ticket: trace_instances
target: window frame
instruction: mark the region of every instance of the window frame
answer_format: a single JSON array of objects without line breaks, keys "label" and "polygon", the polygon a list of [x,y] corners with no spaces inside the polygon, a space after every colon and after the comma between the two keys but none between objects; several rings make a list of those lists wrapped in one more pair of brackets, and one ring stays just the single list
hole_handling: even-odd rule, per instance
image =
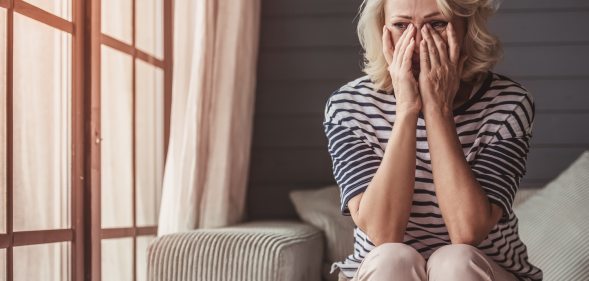
[{"label": "window frame", "polygon": [[[132,0],[132,44],[126,44],[101,32],[101,0],[72,0],[72,21],[67,20],[22,0],[0,0],[0,7],[6,9],[6,135],[7,139],[6,150],[6,233],[0,233],[0,249],[6,249],[6,281],[13,281],[13,248],[19,246],[66,242],[71,243],[71,280],[101,280],[101,243],[103,239],[118,238],[133,238],[133,279],[137,280],[136,271],[137,237],[157,235],[157,225],[137,227],[136,220],[135,153],[135,126],[136,58],[162,69],[164,77],[164,110],[164,160],[168,149],[170,126],[173,56],[173,0],[163,0],[163,59],[158,59],[136,48],[135,43],[135,4],[137,0]],[[71,98],[71,169],[70,228],[65,229],[22,231],[13,231],[13,84],[14,13],[17,13],[72,35],[71,81],[72,85]],[[133,226],[128,228],[101,229],[100,172],[100,84],[101,56],[100,51],[103,44],[132,56],[133,118]]]}]

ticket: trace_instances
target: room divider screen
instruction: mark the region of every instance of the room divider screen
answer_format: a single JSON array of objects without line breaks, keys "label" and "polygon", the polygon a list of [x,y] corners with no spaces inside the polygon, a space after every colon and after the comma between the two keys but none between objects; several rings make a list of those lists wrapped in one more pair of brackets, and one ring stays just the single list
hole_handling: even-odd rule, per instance
[{"label": "room divider screen", "polygon": [[146,247],[157,232],[157,218],[169,128],[172,76],[172,0],[0,0],[0,280],[146,280]]}]

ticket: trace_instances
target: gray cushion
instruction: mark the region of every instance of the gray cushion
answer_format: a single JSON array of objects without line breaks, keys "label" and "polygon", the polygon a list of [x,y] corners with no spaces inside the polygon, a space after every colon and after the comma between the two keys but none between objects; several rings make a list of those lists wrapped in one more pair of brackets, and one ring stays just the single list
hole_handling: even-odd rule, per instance
[{"label": "gray cushion", "polygon": [[344,260],[349,255],[353,252],[353,230],[355,225],[351,217],[342,215],[339,208],[340,200],[339,189],[337,185],[332,185],[326,187],[314,190],[295,190],[290,193],[290,197],[300,218],[304,221],[318,228],[324,232],[326,239],[325,260],[323,266],[324,269],[323,274],[325,280],[337,280],[337,274],[329,274],[329,268],[333,262]]},{"label": "gray cushion", "polygon": [[530,261],[544,271],[544,280],[589,280],[589,151],[586,151],[572,164],[555,179],[539,192],[514,209],[519,218],[519,232],[523,242],[527,245]]},{"label": "gray cushion", "polygon": [[543,188],[541,187],[520,187],[517,192],[513,204],[513,208],[515,209],[516,208],[535,194]]}]

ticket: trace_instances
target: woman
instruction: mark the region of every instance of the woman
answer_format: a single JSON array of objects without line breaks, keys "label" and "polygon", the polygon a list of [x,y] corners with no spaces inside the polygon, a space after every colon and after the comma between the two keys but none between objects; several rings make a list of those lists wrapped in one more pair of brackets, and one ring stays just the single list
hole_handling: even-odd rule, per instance
[{"label": "woman", "polygon": [[359,37],[365,52],[365,76],[348,83],[333,93],[326,104],[324,126],[333,163],[334,176],[341,189],[341,214],[351,216],[356,225],[354,251],[344,261],[332,264],[340,269],[340,280],[470,280],[492,280],[501,281],[524,280],[542,280],[542,271],[528,261],[526,247],[518,237],[518,220],[512,210],[512,203],[525,169],[534,118],[534,99],[523,86],[504,76],[491,72],[501,53],[498,40],[487,31],[486,21],[493,11],[492,3],[486,0],[365,0],[358,26]]}]

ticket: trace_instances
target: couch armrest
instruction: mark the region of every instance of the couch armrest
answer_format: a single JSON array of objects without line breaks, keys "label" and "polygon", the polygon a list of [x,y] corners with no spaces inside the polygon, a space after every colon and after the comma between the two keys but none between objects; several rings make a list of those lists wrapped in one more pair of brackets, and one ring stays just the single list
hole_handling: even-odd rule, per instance
[{"label": "couch armrest", "polygon": [[148,249],[148,281],[181,281],[185,280],[220,281],[242,280],[253,281],[321,281],[321,270],[324,247],[324,237],[321,231],[309,225],[300,222],[276,221],[261,221],[240,224],[235,226],[211,229],[202,229],[186,232],[166,235],[159,237],[152,242]]}]

